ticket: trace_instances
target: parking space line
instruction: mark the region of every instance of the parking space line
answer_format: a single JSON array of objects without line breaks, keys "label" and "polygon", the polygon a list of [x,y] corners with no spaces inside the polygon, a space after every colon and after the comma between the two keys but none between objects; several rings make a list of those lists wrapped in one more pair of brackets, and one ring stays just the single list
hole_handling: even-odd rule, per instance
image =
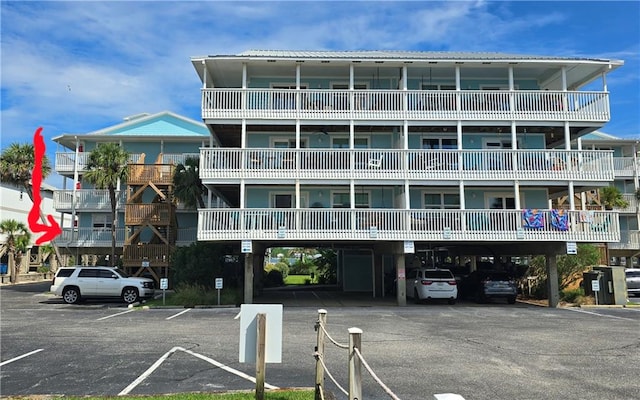
[{"label": "parking space line", "polygon": [[[123,396],[128,394],[148,377],[170,356],[174,353],[179,350],[212,364],[226,371],[248,380],[256,384],[256,379],[240,371],[234,369],[207,357],[178,346],[177,345],[160,357],[157,361],[135,380],[118,394],[118,396]],[[269,384],[265,382],[265,388],[272,389],[279,389],[278,387]]]},{"label": "parking space line", "polygon": [[166,318],[166,320],[170,320],[183,314],[191,310],[192,309],[188,308],[180,312],[179,313]]},{"label": "parking space line", "polygon": [[16,357],[13,358],[0,363],[0,366],[3,366],[10,363],[29,356],[44,350],[45,349],[39,349],[26,353],[20,356]]},{"label": "parking space line", "polygon": [[634,321],[634,319],[616,316],[601,314],[594,312],[573,308],[566,308],[566,309],[577,312],[594,315],[602,317],[604,317],[616,319],[620,319],[630,321]]},{"label": "parking space line", "polygon": [[119,313],[111,315],[97,319],[97,321],[103,320],[117,316],[132,312],[135,310],[133,309],[132,309]]}]

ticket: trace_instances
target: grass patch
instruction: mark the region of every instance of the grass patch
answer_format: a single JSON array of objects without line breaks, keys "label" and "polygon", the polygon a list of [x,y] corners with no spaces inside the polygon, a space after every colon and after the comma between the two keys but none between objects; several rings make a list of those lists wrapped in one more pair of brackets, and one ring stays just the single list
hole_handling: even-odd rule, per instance
[{"label": "grass patch", "polygon": [[[208,289],[202,286],[196,285],[179,285],[174,291],[166,294],[164,305],[171,306],[176,306],[191,307],[203,305],[218,305],[218,290],[214,289]],[[239,305],[242,301],[242,291],[237,288],[225,288],[220,291],[220,305]],[[157,299],[149,300],[144,304],[151,307],[163,305],[163,300],[161,296]],[[156,292],[161,294],[161,291]]]},{"label": "grass patch", "polygon": [[[203,400],[207,399],[226,400],[251,400],[255,399],[255,391],[244,391],[242,392],[220,393],[190,393],[150,396],[129,396],[107,397],[55,397],[55,399],[82,400],[138,400],[142,399],[147,400]],[[314,399],[314,391],[306,389],[294,390],[296,389],[289,389],[285,390],[272,390],[274,391],[265,390],[265,399],[270,400],[310,400]],[[27,397],[19,397],[22,399],[29,399],[28,395]]]},{"label": "grass patch", "polygon": [[301,285],[308,284],[312,283],[311,275],[293,275],[289,274],[284,280],[285,285]]}]

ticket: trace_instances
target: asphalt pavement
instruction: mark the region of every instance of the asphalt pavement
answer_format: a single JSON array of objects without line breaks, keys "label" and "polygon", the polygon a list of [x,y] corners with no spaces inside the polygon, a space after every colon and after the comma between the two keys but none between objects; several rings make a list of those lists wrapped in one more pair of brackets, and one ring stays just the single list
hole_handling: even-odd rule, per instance
[{"label": "asphalt pavement", "polygon": [[[430,399],[437,393],[458,393],[468,400],[533,399],[635,400],[639,398],[640,344],[640,308],[622,308],[556,309],[520,303],[510,305],[500,302],[480,305],[462,302],[452,306],[441,302],[396,307],[391,299],[373,299],[363,296],[305,290],[268,293],[256,298],[256,302],[283,304],[282,343],[282,363],[269,363],[266,368],[266,388],[313,387],[316,363],[313,356],[317,333],[314,329],[320,307],[327,310],[327,330],[338,343],[348,343],[348,328],[357,327],[363,330],[361,352],[378,377],[401,399]],[[90,301],[77,305],[68,305],[47,293],[49,282],[0,287],[0,393],[1,397],[38,395],[101,396],[160,394],[184,392],[212,392],[255,389],[255,364],[239,362],[240,334],[239,307],[185,308],[131,309],[118,302]],[[331,373],[343,388],[348,388],[347,350],[328,344],[323,357]],[[363,399],[389,399],[371,376],[363,372]],[[324,385],[339,399],[348,399],[327,376]]]}]

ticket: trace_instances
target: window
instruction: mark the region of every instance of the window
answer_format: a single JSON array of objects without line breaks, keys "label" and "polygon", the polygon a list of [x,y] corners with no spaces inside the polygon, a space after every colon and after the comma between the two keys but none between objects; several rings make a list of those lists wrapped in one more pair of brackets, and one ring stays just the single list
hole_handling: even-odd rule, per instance
[{"label": "window", "polygon": [[98,269],[84,268],[80,270],[78,274],[78,278],[95,278],[99,277],[99,271]]},{"label": "window", "polygon": [[422,84],[421,87],[422,90],[456,90],[456,86],[454,85],[448,85],[428,84]]},{"label": "window", "polygon": [[[349,148],[349,137],[336,137],[332,139],[332,148],[345,148],[345,149]],[[368,138],[354,138],[354,149],[365,149],[369,147]]]},{"label": "window", "polygon": [[457,149],[457,139],[453,138],[422,138],[422,149]]},{"label": "window", "polygon": [[[274,148],[287,149],[285,148],[294,149],[296,146],[296,142],[295,138],[273,138],[272,141],[272,146],[270,146]],[[306,139],[301,138],[300,147],[301,148],[306,148]]]},{"label": "window", "polygon": [[115,276],[117,276],[114,272],[107,270],[100,269],[98,275],[101,278],[112,278]]},{"label": "window", "polygon": [[[350,196],[348,192],[334,192],[332,195],[332,208],[350,208]],[[361,192],[355,194],[355,208],[370,208],[369,199],[369,192]]]},{"label": "window", "polygon": [[103,230],[111,229],[111,225],[110,216],[109,214],[93,214],[92,217],[92,225],[94,229],[105,229]]},{"label": "window", "polygon": [[460,209],[460,197],[458,193],[424,193],[424,209]]},{"label": "window", "polygon": [[[295,193],[271,193],[271,208],[295,208]],[[300,193],[300,207],[304,208],[307,207],[307,197],[308,193]]]},{"label": "window", "polygon": [[515,198],[513,194],[488,194],[486,197],[486,204],[487,208],[492,209],[515,209]]}]

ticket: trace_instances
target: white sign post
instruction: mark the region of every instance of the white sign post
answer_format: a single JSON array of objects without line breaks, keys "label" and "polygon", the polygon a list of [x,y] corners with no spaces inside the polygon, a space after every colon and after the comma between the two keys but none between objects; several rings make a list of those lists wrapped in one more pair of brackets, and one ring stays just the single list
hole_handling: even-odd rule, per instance
[{"label": "white sign post", "polygon": [[160,289],[162,289],[163,293],[163,305],[165,305],[165,299],[166,289],[168,289],[168,278],[161,278],[160,281]]},{"label": "white sign post", "polygon": [[221,302],[220,299],[220,290],[223,289],[223,278],[215,278],[215,288],[217,291],[218,306]]},{"label": "white sign post", "polygon": [[598,295],[600,290],[600,286],[599,275],[597,280],[592,280],[591,282],[592,290],[595,294],[594,298],[595,296],[596,305],[598,305]]}]

